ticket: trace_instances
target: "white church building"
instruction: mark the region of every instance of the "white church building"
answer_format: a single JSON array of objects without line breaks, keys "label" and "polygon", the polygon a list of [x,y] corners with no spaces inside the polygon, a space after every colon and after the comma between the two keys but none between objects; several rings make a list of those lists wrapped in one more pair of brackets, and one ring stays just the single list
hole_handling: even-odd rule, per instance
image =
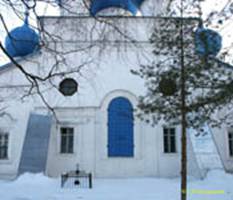
[{"label": "white church building", "polygon": [[[163,11],[165,2],[161,0],[134,0],[130,1],[112,0],[93,1],[84,5],[81,0],[66,1],[60,0],[60,16],[42,16],[38,18],[38,26],[44,33],[39,35],[28,24],[27,15],[24,24],[11,32],[13,36],[6,38],[6,50],[28,74],[38,75],[38,77],[44,77],[51,72],[57,75],[45,80],[36,80],[37,86],[31,89],[32,83],[17,65],[10,63],[0,67],[0,99],[4,100],[0,104],[5,109],[1,112],[0,125],[0,178],[14,178],[25,172],[42,172],[51,177],[58,177],[63,173],[76,169],[77,163],[81,169],[91,173],[96,177],[114,178],[119,177],[175,177],[180,175],[181,139],[179,126],[175,127],[162,122],[154,127],[136,117],[134,111],[137,107],[138,97],[146,91],[143,80],[132,74],[130,70],[152,61],[152,47],[149,41],[152,32],[165,18],[159,17]],[[221,129],[211,130],[207,127],[209,134],[200,138],[195,138],[192,130],[188,136],[188,175],[202,178],[207,170],[213,168],[223,168],[229,172],[233,172],[233,131],[227,127]],[[22,37],[32,37],[35,43],[40,41],[41,47],[35,50],[32,43],[27,47]],[[198,19],[192,18],[189,22],[198,24]],[[13,37],[20,37],[16,43],[12,42]],[[69,9],[65,8],[69,3]],[[53,38],[58,38],[54,42]],[[42,95],[38,95],[38,90]]]}]

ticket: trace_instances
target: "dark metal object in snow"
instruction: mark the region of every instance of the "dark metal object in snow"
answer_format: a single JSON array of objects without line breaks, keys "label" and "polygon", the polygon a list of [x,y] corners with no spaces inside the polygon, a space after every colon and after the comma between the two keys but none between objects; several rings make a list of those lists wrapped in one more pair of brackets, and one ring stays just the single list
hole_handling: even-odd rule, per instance
[{"label": "dark metal object in snow", "polygon": [[92,182],[92,175],[91,173],[87,173],[84,171],[79,171],[75,170],[77,171],[71,171],[67,173],[61,175],[61,187],[64,187],[65,183],[70,179],[72,180],[74,185],[80,188],[89,188],[91,189],[93,187]]}]

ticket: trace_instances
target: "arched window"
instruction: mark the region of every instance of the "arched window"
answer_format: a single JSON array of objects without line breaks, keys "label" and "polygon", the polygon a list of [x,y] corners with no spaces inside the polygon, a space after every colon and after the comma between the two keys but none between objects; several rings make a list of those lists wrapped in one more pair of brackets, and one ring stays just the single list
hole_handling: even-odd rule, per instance
[{"label": "arched window", "polygon": [[123,97],[117,97],[110,102],[108,109],[108,156],[111,157],[133,157],[134,155],[134,124],[133,111],[133,107],[129,100]]}]

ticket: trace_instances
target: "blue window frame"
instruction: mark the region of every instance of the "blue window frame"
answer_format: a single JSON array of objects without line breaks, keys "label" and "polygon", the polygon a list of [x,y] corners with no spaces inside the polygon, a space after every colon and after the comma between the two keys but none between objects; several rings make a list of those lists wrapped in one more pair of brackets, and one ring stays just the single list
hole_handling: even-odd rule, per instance
[{"label": "blue window frame", "polygon": [[129,100],[123,97],[117,97],[110,102],[108,109],[108,156],[111,157],[133,157],[134,155],[134,124],[133,111],[133,107]]}]

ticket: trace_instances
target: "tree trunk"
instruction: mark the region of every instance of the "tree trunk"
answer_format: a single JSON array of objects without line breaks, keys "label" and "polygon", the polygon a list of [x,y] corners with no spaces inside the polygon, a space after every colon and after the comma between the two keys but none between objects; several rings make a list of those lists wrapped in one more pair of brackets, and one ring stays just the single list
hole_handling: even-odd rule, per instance
[{"label": "tree trunk", "polygon": [[180,33],[180,37],[181,61],[181,124],[182,128],[181,145],[182,143],[181,152],[181,196],[181,200],[186,200],[187,198],[187,148],[186,129],[186,100],[185,102],[186,94],[186,90],[185,86],[186,80],[184,57],[184,42],[183,23],[183,0],[181,0],[181,20]]},{"label": "tree trunk", "polygon": [[181,200],[186,200],[187,198],[187,155],[186,132],[186,126],[185,115],[185,111],[182,111],[182,136],[181,141],[182,145],[182,149],[181,156],[182,154],[181,163]]}]

